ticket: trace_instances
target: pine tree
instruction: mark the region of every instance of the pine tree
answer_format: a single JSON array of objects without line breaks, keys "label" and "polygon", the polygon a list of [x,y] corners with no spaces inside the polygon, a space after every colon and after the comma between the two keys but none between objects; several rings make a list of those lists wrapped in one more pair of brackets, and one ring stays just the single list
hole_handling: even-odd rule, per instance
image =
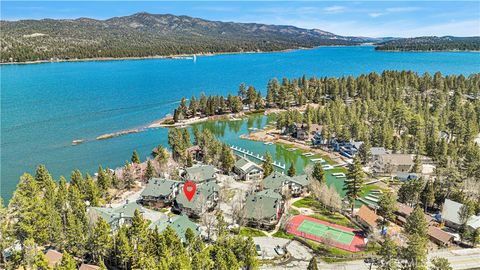
[{"label": "pine tree", "polygon": [[428,226],[427,222],[425,218],[425,215],[421,207],[416,206],[418,207],[415,207],[413,212],[411,213],[407,219],[404,229],[407,234],[417,234],[421,236],[426,238],[427,236],[427,230]]},{"label": "pine tree", "polygon": [[221,158],[223,171],[226,173],[232,172],[231,171],[235,164],[235,158],[231,149],[225,144],[223,144],[222,147]]},{"label": "pine tree", "polygon": [[346,191],[346,195],[350,202],[351,206],[351,212],[353,213],[355,202],[360,196],[363,187],[365,175],[363,171],[361,163],[359,157],[355,156],[352,163],[349,168],[348,177],[345,181],[343,189]]},{"label": "pine tree", "polygon": [[115,256],[118,261],[120,264],[121,268],[126,269],[128,269],[133,253],[133,251],[128,238],[127,235],[127,230],[125,226],[122,226],[117,232],[115,236],[115,240],[116,246]]},{"label": "pine tree", "polygon": [[315,256],[314,255],[311,259],[307,268],[307,270],[318,270],[318,266],[317,261]]},{"label": "pine tree", "polygon": [[63,254],[61,262],[55,269],[56,270],[75,270],[78,268],[74,259],[68,252],[64,251]]},{"label": "pine tree", "polygon": [[273,173],[274,168],[273,165],[273,161],[272,157],[268,151],[266,152],[265,153],[265,159],[263,162],[262,167],[264,171],[264,178],[268,176],[272,173]]},{"label": "pine tree", "polygon": [[40,189],[44,188],[47,183],[52,181],[52,178],[50,174],[44,165],[41,164],[37,166],[37,167],[35,175],[35,179],[39,188]]},{"label": "pine tree", "polygon": [[424,208],[424,211],[426,211],[428,207],[429,208],[433,207],[433,206],[435,202],[435,194],[434,185],[432,181],[431,180],[427,182],[422,192],[421,196],[421,200],[423,204]]},{"label": "pine tree", "polygon": [[91,254],[95,262],[102,262],[110,253],[112,246],[112,240],[110,235],[111,231],[110,225],[101,217],[99,217],[93,229],[93,231],[90,237],[88,248],[89,253]]},{"label": "pine tree", "polygon": [[138,154],[136,150],[134,150],[132,154],[131,161],[131,162],[136,164],[140,164],[140,162],[141,162]]},{"label": "pine tree", "polygon": [[365,165],[370,161],[371,157],[371,146],[369,141],[367,140],[359,147],[358,154],[363,165]]},{"label": "pine tree", "polygon": [[397,262],[398,251],[398,247],[394,241],[387,235],[384,240],[384,241],[381,246],[380,250],[378,250],[377,254],[380,258],[379,259],[375,261],[375,266],[376,264],[378,270],[396,270],[397,268],[398,260]]},{"label": "pine tree", "polygon": [[324,172],[322,164],[320,162],[316,162],[313,167],[312,176],[314,179],[321,183],[325,183],[326,181],[326,179],[325,172]]},{"label": "pine tree", "polygon": [[150,179],[156,176],[155,170],[151,162],[151,160],[149,160],[148,159],[147,164],[146,170],[144,178],[146,179]]},{"label": "pine tree", "polygon": [[102,166],[99,166],[97,173],[97,183],[99,187],[102,194],[106,194],[105,193],[111,185],[112,184],[111,181],[110,176],[103,170]]},{"label": "pine tree", "polygon": [[412,172],[415,173],[420,173],[422,169],[422,166],[421,161],[418,153],[416,156],[415,154],[414,160],[414,164],[412,168]]},{"label": "pine tree", "polygon": [[431,260],[432,266],[430,269],[431,270],[453,270],[448,259],[439,257],[436,257]]},{"label": "pine tree", "polygon": [[287,172],[287,175],[291,177],[295,176],[296,174],[296,169],[293,163],[292,162]]},{"label": "pine tree", "polygon": [[[395,214],[393,213],[397,210],[396,203],[396,197],[394,193],[390,192],[382,194],[378,202],[379,209],[378,207],[378,214],[383,217],[387,220],[393,221],[395,218]],[[384,225],[389,225],[386,221]]]}]

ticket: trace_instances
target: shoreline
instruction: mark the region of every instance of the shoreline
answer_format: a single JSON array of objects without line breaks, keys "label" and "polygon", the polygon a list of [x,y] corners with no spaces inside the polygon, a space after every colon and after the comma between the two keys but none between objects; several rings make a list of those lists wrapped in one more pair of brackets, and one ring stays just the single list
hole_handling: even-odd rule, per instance
[{"label": "shoreline", "polygon": [[[204,117],[198,117],[190,118],[180,122],[172,123],[165,123],[173,120],[173,116],[169,115],[145,125],[140,127],[128,129],[110,133],[102,134],[96,137],[95,140],[105,140],[113,138],[136,133],[140,133],[146,131],[150,129],[161,128],[174,128],[178,127],[182,128],[190,126],[196,124],[208,121],[220,121],[218,120],[235,121],[242,120],[243,118],[256,113],[262,113],[265,115],[286,111],[286,109],[270,108],[265,110],[234,113],[220,115],[216,115]],[[316,104],[306,104],[300,107],[296,107],[294,108],[300,111],[304,111],[308,105],[309,107],[315,108],[320,105]],[[73,142],[80,141],[84,143],[92,140],[79,138],[72,141],[72,147],[81,143],[76,144]]]},{"label": "shoreline", "polygon": [[[241,54],[271,53],[286,52],[301,50],[306,50],[313,49],[321,47],[342,47],[347,45],[333,45],[331,46],[325,46],[305,47],[301,47],[281,50],[269,51],[242,51],[222,52],[200,53],[194,54],[190,54],[182,53],[184,54],[164,55],[141,56],[127,57],[108,57],[86,58],[67,59],[49,60],[38,60],[18,62],[0,62],[0,66],[3,65],[23,65],[38,64],[57,63],[80,62],[91,62],[116,61],[139,60],[168,59],[177,60],[193,60],[191,59],[185,59],[185,57],[202,56],[232,55]],[[359,46],[357,45],[351,45],[354,46]]]}]

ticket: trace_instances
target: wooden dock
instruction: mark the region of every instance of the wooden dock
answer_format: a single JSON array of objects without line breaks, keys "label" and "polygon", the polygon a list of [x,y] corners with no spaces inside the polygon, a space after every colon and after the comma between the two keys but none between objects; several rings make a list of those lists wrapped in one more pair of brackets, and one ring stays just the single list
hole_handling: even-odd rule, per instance
[{"label": "wooden dock", "polygon": [[[261,155],[257,154],[256,155],[252,152],[233,145],[231,145],[230,148],[236,152],[240,153],[247,156],[254,158],[261,161],[265,161],[265,160],[264,156],[259,156]],[[273,161],[273,166],[285,170],[286,168],[286,164],[283,164],[279,162]]]}]

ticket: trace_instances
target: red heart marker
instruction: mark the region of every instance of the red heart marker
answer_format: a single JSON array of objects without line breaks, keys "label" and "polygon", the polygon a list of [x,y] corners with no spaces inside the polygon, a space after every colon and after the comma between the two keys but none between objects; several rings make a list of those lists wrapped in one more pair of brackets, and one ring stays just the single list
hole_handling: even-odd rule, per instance
[{"label": "red heart marker", "polygon": [[196,185],[195,183],[191,181],[186,181],[183,187],[183,190],[189,202],[190,202],[194,195],[195,195],[196,189]]}]

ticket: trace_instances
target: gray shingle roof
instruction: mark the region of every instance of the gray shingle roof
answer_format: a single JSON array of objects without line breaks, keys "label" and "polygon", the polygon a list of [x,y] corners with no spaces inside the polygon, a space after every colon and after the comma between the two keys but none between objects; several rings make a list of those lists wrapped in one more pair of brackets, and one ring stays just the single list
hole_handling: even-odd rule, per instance
[{"label": "gray shingle roof", "polygon": [[179,215],[177,216],[162,218],[151,224],[149,228],[157,228],[158,231],[161,232],[167,228],[167,226],[170,226],[180,238],[184,242],[186,241],[185,234],[188,228],[189,228],[194,232],[195,236],[199,236],[200,232],[198,224],[193,222],[187,217],[183,215]]},{"label": "gray shingle roof", "polygon": [[172,193],[173,190],[175,186],[177,186],[183,182],[178,181],[159,178],[153,178],[148,181],[148,182],[144,190],[141,195],[142,196],[150,196],[155,197],[166,196]]},{"label": "gray shingle roof", "polygon": [[235,165],[235,169],[236,168],[246,173],[250,172],[253,169],[257,169],[261,171],[263,171],[262,167],[255,163],[245,158],[241,157],[240,159],[236,161]]},{"label": "gray shingle roof", "polygon": [[245,209],[246,217],[248,218],[260,220],[263,219],[268,219],[276,215],[277,213],[278,204],[281,202],[281,195],[271,190],[264,190],[264,191],[252,194],[246,197]]},{"label": "gray shingle roof", "polygon": [[185,180],[187,180],[195,182],[200,182],[207,181],[211,180],[215,178],[214,175],[215,175],[217,171],[215,167],[211,165],[198,165],[200,166],[195,166],[188,168],[185,169],[186,173],[187,173],[186,177],[190,178]]},{"label": "gray shingle roof", "polygon": [[289,181],[290,181],[290,177],[284,174],[282,174],[276,171],[273,172],[273,173],[268,176],[263,180],[263,184],[264,188],[271,189],[277,189],[282,187],[284,182]]},{"label": "gray shingle roof", "polygon": [[135,202],[131,202],[115,208],[97,207],[89,207],[89,211],[93,211],[99,216],[103,218],[106,222],[110,224],[115,221],[119,219],[122,215],[125,218],[133,218],[135,210],[137,210],[141,213],[145,213],[146,209],[142,206],[139,204]]},{"label": "gray shingle roof", "polygon": [[196,192],[194,196],[191,201],[188,201],[185,194],[182,188],[176,198],[176,202],[183,207],[192,209],[196,210],[200,210],[204,204],[208,197],[209,197],[215,192],[219,192],[219,187],[214,181],[211,181],[200,184],[197,184]]}]

